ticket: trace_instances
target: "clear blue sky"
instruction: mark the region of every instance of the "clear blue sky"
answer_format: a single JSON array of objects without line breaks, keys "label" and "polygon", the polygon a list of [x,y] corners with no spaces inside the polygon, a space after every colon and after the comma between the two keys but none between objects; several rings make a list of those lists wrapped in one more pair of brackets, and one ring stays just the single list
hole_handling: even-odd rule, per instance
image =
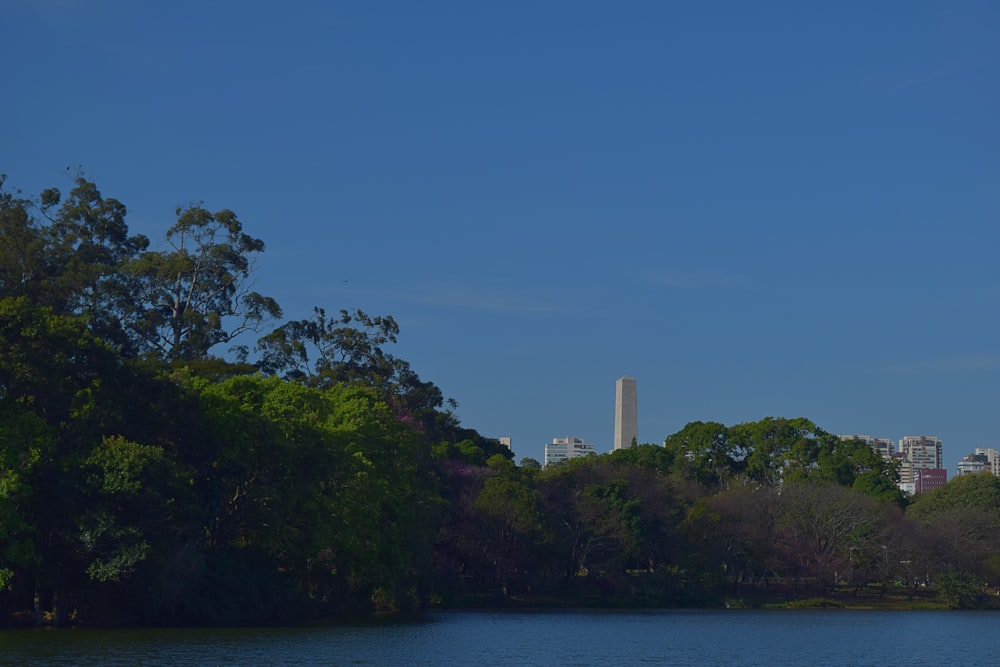
[{"label": "clear blue sky", "polygon": [[278,299],[289,319],[307,317],[314,305],[393,315],[403,330],[393,352],[458,401],[461,423],[489,436],[512,436],[516,456],[541,458],[545,441],[573,434],[608,452],[612,442],[614,381],[627,373],[638,380],[640,441],[657,443],[695,419],[733,424],[773,416],[806,416],[828,431],[890,437],[933,435],[943,438],[946,468],[977,445],[999,447],[1000,321],[1000,2],[982,1],[807,2],[412,1],[240,2],[97,0],[9,0],[3,10],[0,172],[25,193],[70,185],[66,167],[79,165],[109,195],[127,203],[131,229],[160,241],[177,205],[196,201],[237,211],[248,232],[267,241],[256,276],[257,289]]}]

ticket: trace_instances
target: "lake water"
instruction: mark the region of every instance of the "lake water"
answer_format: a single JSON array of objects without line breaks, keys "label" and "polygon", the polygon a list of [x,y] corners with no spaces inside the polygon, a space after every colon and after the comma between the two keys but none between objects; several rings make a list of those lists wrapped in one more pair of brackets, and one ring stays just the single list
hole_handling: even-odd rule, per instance
[{"label": "lake water", "polygon": [[87,667],[146,666],[329,666],[352,665],[387,666],[473,666],[478,665],[611,667],[637,665],[718,667],[849,666],[978,666],[995,662],[1000,615],[988,612],[959,612],[803,610],[737,611],[693,611],[606,612],[594,611],[521,612],[434,612],[415,620],[328,627],[250,629],[64,630],[10,630],[0,632],[0,666],[37,665]]}]

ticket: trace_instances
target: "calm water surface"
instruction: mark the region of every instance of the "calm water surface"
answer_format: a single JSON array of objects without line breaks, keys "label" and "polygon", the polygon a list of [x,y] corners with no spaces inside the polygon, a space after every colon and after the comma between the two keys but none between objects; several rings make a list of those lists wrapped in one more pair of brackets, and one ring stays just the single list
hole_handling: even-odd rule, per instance
[{"label": "calm water surface", "polygon": [[179,630],[24,630],[0,632],[0,665],[104,666],[243,665],[335,666],[344,665],[415,665],[622,666],[627,665],[722,666],[935,666],[970,667],[997,663],[999,614],[985,612],[751,611],[577,612],[436,612],[412,621],[315,628]]}]

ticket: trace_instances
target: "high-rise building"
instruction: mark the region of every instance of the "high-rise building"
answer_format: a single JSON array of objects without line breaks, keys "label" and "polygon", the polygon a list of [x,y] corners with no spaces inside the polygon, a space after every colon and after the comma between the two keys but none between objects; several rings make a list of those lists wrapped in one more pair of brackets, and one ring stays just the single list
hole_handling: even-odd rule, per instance
[{"label": "high-rise building", "polygon": [[569,435],[565,438],[554,438],[551,443],[545,445],[545,457],[544,465],[547,466],[551,464],[559,463],[574,458],[584,456],[595,453],[594,444],[586,443],[581,439]]},{"label": "high-rise building", "polygon": [[942,442],[939,438],[931,436],[906,436],[899,440],[899,451],[912,463],[914,468],[929,469],[941,469],[943,465]]},{"label": "high-rise building", "polygon": [[638,442],[637,423],[637,385],[635,379],[624,375],[616,381],[615,416],[614,439],[614,450],[617,450],[630,447]]},{"label": "high-rise building", "polygon": [[911,495],[915,493],[914,476],[914,468],[912,463],[901,453],[897,452],[893,458],[898,464],[899,480],[898,487],[906,493]]},{"label": "high-rise building", "polygon": [[991,473],[995,476],[1000,476],[1000,452],[994,448],[975,447],[973,454],[976,456],[984,458],[986,462],[986,471]]}]

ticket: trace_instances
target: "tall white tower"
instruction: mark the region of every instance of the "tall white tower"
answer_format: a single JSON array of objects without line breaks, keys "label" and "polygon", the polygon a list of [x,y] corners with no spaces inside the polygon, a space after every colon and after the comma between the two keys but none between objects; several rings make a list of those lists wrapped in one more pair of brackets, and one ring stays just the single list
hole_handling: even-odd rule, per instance
[{"label": "tall white tower", "polygon": [[637,424],[637,384],[634,378],[625,376],[618,379],[616,383],[614,442],[614,450],[631,447],[633,443],[638,443]]}]

